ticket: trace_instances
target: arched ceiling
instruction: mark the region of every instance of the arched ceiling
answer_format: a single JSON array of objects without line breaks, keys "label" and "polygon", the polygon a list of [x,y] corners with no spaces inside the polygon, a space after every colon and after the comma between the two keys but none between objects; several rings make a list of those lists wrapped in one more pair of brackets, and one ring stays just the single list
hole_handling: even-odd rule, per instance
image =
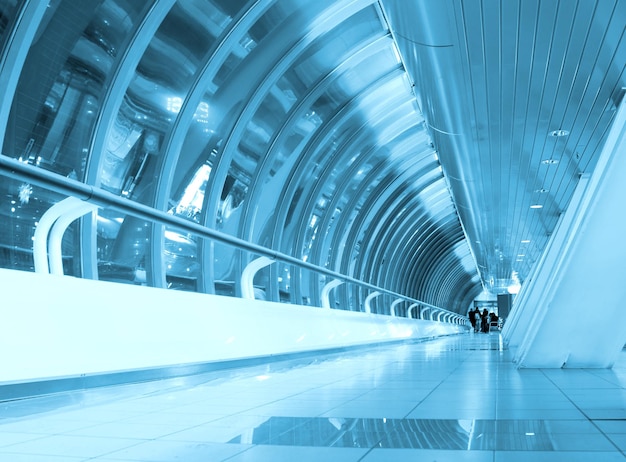
[{"label": "arched ceiling", "polygon": [[580,176],[593,170],[626,84],[624,72],[626,63],[626,4],[623,0],[525,1],[502,2],[498,0],[459,1],[385,0],[383,4],[409,74],[416,85],[417,97],[437,150],[485,287],[492,292],[500,292],[525,279],[542,252],[560,216],[568,205]]},{"label": "arched ceiling", "polygon": [[[37,2],[0,0],[3,96],[0,110],[8,122],[0,127],[4,154],[85,182],[127,198],[428,303],[462,313],[484,287],[497,294],[525,279],[571,196],[579,174],[593,168],[624,83],[625,1],[579,1],[571,8],[563,2],[500,1],[334,0],[161,0],[147,3],[130,0],[54,0],[43,6]],[[144,268],[149,284],[210,291],[235,278],[246,262],[218,247],[209,265],[206,248],[188,236],[105,212],[98,219],[96,245],[85,239],[82,245],[98,248],[83,252],[79,272],[88,277],[102,277],[110,267]],[[2,228],[3,242],[23,240],[27,248],[33,225],[26,226],[11,216],[13,227]],[[292,302],[304,297],[283,284],[268,291],[274,297],[291,291]],[[10,198],[12,185],[5,181],[3,193]]]}]

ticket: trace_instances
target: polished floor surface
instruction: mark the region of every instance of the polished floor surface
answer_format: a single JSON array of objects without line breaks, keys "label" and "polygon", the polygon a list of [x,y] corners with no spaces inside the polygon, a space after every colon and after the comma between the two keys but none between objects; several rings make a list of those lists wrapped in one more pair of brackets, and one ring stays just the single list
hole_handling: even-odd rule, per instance
[{"label": "polished floor surface", "polygon": [[58,394],[40,398],[0,403],[0,461],[54,462],[59,461],[186,461],[350,462],[427,461],[533,462],[560,461],[626,461],[626,353],[612,370],[517,370],[497,333],[467,334],[418,343],[365,349],[311,360],[292,361],[146,384]]}]

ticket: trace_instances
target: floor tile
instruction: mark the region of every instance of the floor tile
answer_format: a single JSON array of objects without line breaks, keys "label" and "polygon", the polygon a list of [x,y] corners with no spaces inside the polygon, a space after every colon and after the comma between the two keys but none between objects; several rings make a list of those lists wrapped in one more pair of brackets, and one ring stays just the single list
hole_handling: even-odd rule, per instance
[{"label": "floor tile", "polygon": [[363,462],[415,462],[419,461],[454,462],[493,462],[494,454],[492,451],[457,451],[435,450],[413,449],[374,449],[361,460]]},{"label": "floor tile", "polygon": [[459,461],[482,462],[623,461],[626,448],[626,354],[620,356],[613,370],[576,370],[516,369],[498,334],[462,335],[413,344],[383,346],[305,360],[278,362],[267,365],[151,383],[78,392],[60,396],[0,403],[0,462],[45,462],[88,460],[101,462],[230,461],[365,461]]},{"label": "floor tile", "polygon": [[241,452],[232,457],[224,460],[231,462],[257,462],[261,461],[282,462],[357,462],[362,460],[368,450],[364,449],[344,448],[331,448],[317,447],[313,448],[272,446],[260,445],[251,447],[248,451]]},{"label": "floor tile", "polygon": [[118,461],[157,462],[171,462],[175,461],[186,462],[216,462],[225,460],[241,452],[249,449],[249,447],[230,444],[196,443],[165,441],[155,440],[142,443],[129,448],[117,451],[100,458],[92,459],[98,462],[103,460]]},{"label": "floor tile", "polygon": [[0,451],[3,447],[10,446],[16,444],[34,440],[40,438],[47,436],[31,433],[16,433],[4,431],[0,431]]},{"label": "floor tile", "polygon": [[584,414],[579,410],[575,409],[545,409],[540,408],[536,409],[498,409],[495,416],[499,419],[534,419],[553,420],[574,419],[585,420],[586,418]]},{"label": "floor tile", "polygon": [[5,462],[81,462],[85,460],[85,457],[60,456],[40,455],[28,454],[10,453],[6,453],[0,450],[0,461]]},{"label": "floor tile", "polygon": [[140,440],[121,438],[89,437],[85,437],[61,435],[54,435],[4,447],[3,451],[11,453],[48,456],[89,457],[96,457],[104,455],[120,449],[136,445],[142,441]]},{"label": "floor tile", "polygon": [[71,436],[92,436],[108,438],[156,439],[180,430],[180,426],[173,423],[169,425],[142,423],[143,424],[123,422],[116,422],[96,425],[65,433]]},{"label": "floor tile", "polygon": [[495,453],[494,462],[624,462],[626,457],[619,452],[601,452],[569,451],[565,452],[559,451],[499,451]]}]

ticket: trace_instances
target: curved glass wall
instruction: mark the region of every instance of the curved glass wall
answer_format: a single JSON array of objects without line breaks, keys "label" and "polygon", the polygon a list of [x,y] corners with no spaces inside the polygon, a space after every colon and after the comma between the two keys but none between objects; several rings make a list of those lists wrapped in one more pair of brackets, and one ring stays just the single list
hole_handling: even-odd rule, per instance
[{"label": "curved glass wall", "polygon": [[[442,302],[446,308],[465,313],[467,297],[480,291],[473,268],[459,263],[471,258],[415,95],[415,86],[408,78],[379,2],[264,0],[246,3],[229,0],[167,0],[147,3],[128,0],[58,0],[43,11],[30,43],[17,44],[27,49],[11,103],[3,154],[194,224],[213,229],[427,303]],[[241,273],[259,255],[111,207],[100,207],[92,218],[77,220],[63,239],[64,273],[118,282],[241,296]],[[39,219],[63,197],[3,176],[0,191],[9,207],[3,207],[1,266],[32,271],[32,239]],[[322,289],[332,278],[288,262],[282,262],[259,269],[253,281],[255,297],[287,303],[322,306]],[[368,300],[371,290],[345,283],[333,290],[328,298],[332,308],[390,314],[394,297],[386,294]],[[19,7],[10,2],[0,3],[0,40],[6,40],[18,26]],[[395,310],[407,316],[409,303],[402,303]],[[461,265],[461,272],[449,272],[450,265]],[[441,296],[441,286],[451,293]]]},{"label": "curved glass wall", "polygon": [[[91,141],[100,108],[125,48],[133,35],[144,13],[136,2],[119,0],[74,2],[70,1],[53,2],[48,5],[28,50],[15,91],[3,146],[3,154],[74,179],[84,179]],[[23,243],[31,239],[35,230],[30,212],[24,210],[19,216],[24,218],[16,229],[16,239]],[[43,213],[56,202],[56,197],[47,197],[29,185],[22,185],[20,191],[32,191],[31,196]],[[64,252],[71,260],[79,258],[81,253],[73,241],[65,239]],[[70,274],[81,275],[80,261],[69,265]],[[67,234],[78,235],[78,225],[74,225]],[[28,207],[24,203],[17,208]]]}]

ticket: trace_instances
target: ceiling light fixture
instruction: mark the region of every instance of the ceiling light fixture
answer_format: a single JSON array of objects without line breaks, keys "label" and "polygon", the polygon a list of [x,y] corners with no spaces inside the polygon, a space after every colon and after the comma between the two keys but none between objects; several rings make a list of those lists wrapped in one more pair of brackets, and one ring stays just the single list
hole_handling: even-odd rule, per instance
[{"label": "ceiling light fixture", "polygon": [[524,239],[526,240],[522,240],[521,243],[526,244],[531,242],[530,240]]},{"label": "ceiling light fixture", "polygon": [[556,159],[555,159],[549,158],[551,159],[546,159],[542,160],[542,163],[547,165],[551,165],[558,164],[559,161]]},{"label": "ceiling light fixture", "polygon": [[558,130],[557,130],[550,132],[550,136],[555,137],[563,137],[569,135],[569,131],[560,129]]},{"label": "ceiling light fixture", "polygon": [[529,207],[532,209],[538,209],[543,208],[543,205],[539,204],[534,204]]},{"label": "ceiling light fixture", "polygon": [[543,193],[541,194],[549,192],[549,190],[542,188],[541,189],[537,189],[533,192],[539,193]]}]

